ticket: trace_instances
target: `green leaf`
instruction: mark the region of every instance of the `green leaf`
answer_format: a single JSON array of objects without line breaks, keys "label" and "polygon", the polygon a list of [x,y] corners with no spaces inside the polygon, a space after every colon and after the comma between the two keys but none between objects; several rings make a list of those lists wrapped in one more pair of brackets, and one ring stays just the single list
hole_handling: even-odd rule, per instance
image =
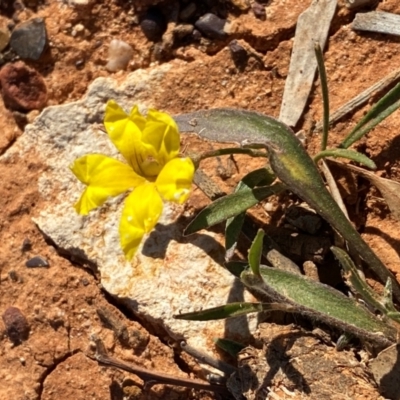
[{"label": "green leaf", "polygon": [[355,265],[349,255],[343,250],[332,245],[331,250],[335,256],[339,261],[345,272],[345,279],[348,284],[366,303],[385,314],[387,311],[381,302],[379,297],[368,285],[360,276]]},{"label": "green leaf", "polygon": [[263,307],[261,303],[257,303],[235,302],[237,303],[232,303],[221,306],[200,311],[176,315],[173,317],[176,319],[185,320],[202,321],[217,320],[232,317],[244,315],[255,312],[259,312],[263,311]]},{"label": "green leaf", "polygon": [[291,308],[284,304],[272,303],[256,303],[236,302],[213,308],[196,312],[175,315],[174,318],[182,320],[203,321],[216,320],[245,315],[250,313],[266,311],[287,311]]},{"label": "green leaf", "polygon": [[[240,235],[245,218],[245,211],[231,218],[228,218],[226,222],[225,234],[225,238],[226,260],[231,258],[236,247],[239,236]],[[266,168],[262,168],[253,171],[246,175],[242,179],[236,187],[234,193],[236,193],[252,189],[256,186],[266,186],[271,184],[275,180],[275,176]]]},{"label": "green leaf", "polygon": [[285,303],[292,306],[295,312],[324,322],[338,329],[375,342],[389,344],[396,339],[396,330],[390,325],[382,322],[354,300],[347,297],[333,288],[318,282],[313,281],[303,276],[269,267],[264,267],[260,270],[262,279],[248,271],[244,271],[241,276],[241,280],[260,301],[272,300]]},{"label": "green leaf", "polygon": [[239,214],[245,211],[255,205],[269,196],[282,192],[286,187],[281,182],[273,185],[265,187],[260,187],[252,189],[249,188],[245,190],[225,196],[216,200],[200,212],[190,224],[189,224],[184,233],[186,235],[192,234],[202,229],[207,228]]},{"label": "green leaf", "polygon": [[262,253],[263,245],[264,231],[261,229],[259,229],[254,240],[253,241],[249,250],[248,259],[250,267],[254,275],[260,275],[260,265]]},{"label": "green leaf", "polygon": [[400,83],[399,83],[376,103],[366,115],[360,121],[338,147],[347,148],[369,132],[377,125],[400,107]]},{"label": "green leaf", "polygon": [[361,164],[373,170],[377,168],[376,164],[369,158],[363,154],[353,150],[349,149],[342,149],[336,148],[338,149],[330,149],[319,152],[318,154],[314,156],[314,163],[321,159],[327,157],[331,157],[338,158],[336,157],[346,158]]},{"label": "green leaf", "polygon": [[327,82],[327,78],[325,66],[321,47],[320,47],[319,43],[316,43],[314,48],[317,61],[322,93],[323,103],[323,131],[321,145],[321,150],[326,150],[329,128],[329,113],[330,115],[329,106],[329,94]]},{"label": "green leaf", "polygon": [[248,346],[244,345],[235,341],[223,338],[218,338],[214,340],[214,341],[217,347],[221,349],[233,357],[236,358],[239,352]]}]

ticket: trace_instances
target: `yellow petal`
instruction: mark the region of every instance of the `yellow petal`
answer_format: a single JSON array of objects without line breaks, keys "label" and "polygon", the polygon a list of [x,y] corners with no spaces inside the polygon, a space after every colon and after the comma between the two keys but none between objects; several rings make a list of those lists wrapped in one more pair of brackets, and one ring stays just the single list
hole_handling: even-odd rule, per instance
[{"label": "yellow petal", "polygon": [[118,150],[137,173],[141,175],[140,164],[140,160],[138,160],[138,153],[140,153],[142,148],[142,131],[146,124],[146,120],[139,112],[137,106],[132,109],[130,115],[126,114],[124,110],[114,101],[110,100],[107,104],[105,112],[104,124],[107,132],[111,140]]},{"label": "yellow petal", "polygon": [[165,113],[154,110],[149,110],[147,117],[147,123],[142,136],[142,140],[145,146],[151,146],[154,150],[156,158],[161,164],[163,166],[170,160],[174,158],[179,154],[180,146],[180,137],[178,127],[172,117]]},{"label": "yellow petal", "polygon": [[77,159],[71,167],[71,170],[78,179],[87,186],[81,197],[74,207],[79,214],[85,215],[95,208],[100,206],[111,196],[116,196],[126,191],[143,183],[144,179],[135,173],[130,166],[112,158],[99,154],[91,154]]},{"label": "yellow petal", "polygon": [[137,250],[145,233],[149,233],[155,226],[162,212],[163,206],[162,200],[154,184],[150,183],[146,183],[137,187],[126,199],[122,213],[119,229],[121,247],[127,259],[131,259]]},{"label": "yellow petal", "polygon": [[155,184],[162,197],[166,200],[175,202],[181,204],[185,202],[189,196],[195,170],[193,162],[190,158],[175,158],[166,164],[158,176]]}]

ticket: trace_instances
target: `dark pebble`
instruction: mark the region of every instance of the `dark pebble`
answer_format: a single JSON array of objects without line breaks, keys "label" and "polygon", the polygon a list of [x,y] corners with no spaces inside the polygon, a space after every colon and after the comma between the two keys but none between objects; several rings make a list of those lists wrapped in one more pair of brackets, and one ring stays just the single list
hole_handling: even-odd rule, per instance
[{"label": "dark pebble", "polygon": [[43,108],[47,100],[47,89],[44,81],[41,75],[35,70],[29,67],[23,61],[19,61],[15,63],[6,64],[0,71],[0,80],[3,99],[7,107],[14,110],[27,111]]},{"label": "dark pebble", "polygon": [[254,12],[255,17],[261,20],[266,20],[266,13],[265,6],[257,2],[254,2],[252,6],[253,14]]},{"label": "dark pebble", "polygon": [[194,29],[192,33],[192,38],[197,41],[198,41],[202,38],[202,34],[201,33],[198,29]]},{"label": "dark pebble", "polygon": [[248,54],[245,48],[236,40],[232,40],[228,45],[231,55],[236,67],[242,67],[247,64],[248,58]]},{"label": "dark pebble", "polygon": [[30,251],[32,248],[32,244],[29,238],[25,238],[22,244],[21,248],[22,252]]},{"label": "dark pebble", "polygon": [[144,34],[148,40],[155,42],[159,41],[166,30],[167,26],[164,15],[156,8],[150,8],[143,17],[140,23],[140,26]]},{"label": "dark pebble", "polygon": [[15,27],[11,35],[10,44],[11,47],[20,58],[25,59],[37,60],[40,58],[47,46],[48,41],[44,19],[42,18],[34,18]]},{"label": "dark pebble", "polygon": [[30,268],[45,267],[49,267],[49,264],[47,260],[40,256],[36,256],[30,259],[25,263],[26,267]]},{"label": "dark pebble", "polygon": [[19,280],[18,274],[17,274],[15,270],[10,270],[8,273],[9,278],[14,282],[18,282]]},{"label": "dark pebble", "polygon": [[77,68],[78,69],[82,69],[84,67],[85,63],[85,61],[81,59],[75,62],[76,69]]},{"label": "dark pebble", "polygon": [[9,307],[2,316],[2,318],[6,328],[6,332],[11,341],[15,344],[18,344],[23,341],[28,339],[29,333],[29,325],[25,317],[19,309],[15,307]]},{"label": "dark pebble", "polygon": [[207,13],[195,22],[195,27],[202,33],[207,37],[211,39],[222,39],[226,38],[227,34],[224,30],[224,25],[225,27],[226,20],[222,19],[211,13]]}]

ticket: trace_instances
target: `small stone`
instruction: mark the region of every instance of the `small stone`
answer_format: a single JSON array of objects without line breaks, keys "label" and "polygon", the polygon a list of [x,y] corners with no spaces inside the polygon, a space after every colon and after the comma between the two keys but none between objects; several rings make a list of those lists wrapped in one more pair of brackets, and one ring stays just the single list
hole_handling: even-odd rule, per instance
[{"label": "small stone", "polygon": [[15,110],[28,111],[38,109],[42,109],[46,103],[47,99],[47,89],[44,81],[41,75],[35,70],[29,67],[23,61],[19,61],[12,64],[6,64],[0,71],[0,82],[2,89],[3,100],[7,107]]},{"label": "small stone", "polygon": [[80,59],[75,62],[75,67],[78,69],[82,69],[84,67],[85,63],[86,62],[82,59]]},{"label": "small stone", "polygon": [[263,21],[267,20],[266,19],[266,13],[265,6],[257,2],[254,2],[252,6],[253,14],[254,12],[255,17]]},{"label": "small stone", "polygon": [[224,25],[225,27],[226,20],[220,18],[214,14],[210,13],[206,13],[208,14],[203,15],[200,19],[196,21],[195,26],[197,29],[207,37],[211,39],[222,39],[226,38],[227,34],[224,30]]},{"label": "small stone", "polygon": [[8,307],[2,316],[3,321],[5,325],[7,335],[14,344],[18,344],[25,340],[27,340],[29,335],[29,325],[25,317],[20,310],[16,307]]},{"label": "small stone", "polygon": [[192,34],[194,29],[194,26],[190,24],[178,24],[173,30],[174,37],[178,38],[180,39]]},{"label": "small stone", "polygon": [[21,248],[22,253],[23,252],[30,251],[32,248],[32,244],[29,238],[25,238],[23,241]]},{"label": "small stone", "polygon": [[14,282],[18,282],[19,278],[17,272],[14,270],[10,270],[8,273],[9,278]]},{"label": "small stone", "polygon": [[47,46],[48,42],[47,34],[44,19],[42,18],[34,18],[16,26],[11,35],[10,45],[17,55],[23,59],[37,60],[40,58]]},{"label": "small stone", "polygon": [[193,2],[192,2],[187,5],[187,6],[183,8],[179,14],[179,16],[180,20],[185,21],[186,21],[193,17],[196,11],[196,4]]},{"label": "small stone", "polygon": [[149,9],[144,16],[141,22],[140,21],[140,26],[144,34],[148,40],[155,42],[159,41],[166,30],[167,26],[164,16],[160,10],[156,8],[149,8]]},{"label": "small stone", "polygon": [[25,263],[26,267],[30,268],[45,267],[49,267],[49,264],[47,260],[40,256],[36,256],[30,259]]},{"label": "small stone", "polygon": [[121,40],[113,39],[110,43],[108,51],[108,62],[106,65],[106,69],[111,72],[115,72],[126,68],[133,55],[133,50],[131,46],[125,42]]},{"label": "small stone", "polygon": [[228,45],[231,55],[236,67],[240,68],[245,66],[249,58],[247,50],[236,40],[232,40]]}]

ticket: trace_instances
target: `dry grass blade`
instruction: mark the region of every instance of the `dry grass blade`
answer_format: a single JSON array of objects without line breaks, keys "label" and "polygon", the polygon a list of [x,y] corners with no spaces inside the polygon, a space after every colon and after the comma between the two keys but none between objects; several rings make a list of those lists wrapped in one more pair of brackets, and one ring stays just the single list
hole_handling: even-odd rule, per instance
[{"label": "dry grass blade", "polygon": [[317,65],[314,49],[314,43],[318,43],[323,50],[329,30],[331,21],[335,12],[337,4],[337,0],[328,0],[318,1],[314,0],[308,9],[301,14],[298,19],[292,53],[288,76],[286,80],[280,113],[279,120],[290,126],[295,126],[302,114],[310,92],[314,78]]},{"label": "dry grass blade", "polygon": [[393,35],[400,36],[400,15],[398,15],[391,13],[379,11],[373,11],[366,13],[358,13],[355,18],[352,24],[352,30],[358,30],[367,31],[379,33],[389,34]]}]

